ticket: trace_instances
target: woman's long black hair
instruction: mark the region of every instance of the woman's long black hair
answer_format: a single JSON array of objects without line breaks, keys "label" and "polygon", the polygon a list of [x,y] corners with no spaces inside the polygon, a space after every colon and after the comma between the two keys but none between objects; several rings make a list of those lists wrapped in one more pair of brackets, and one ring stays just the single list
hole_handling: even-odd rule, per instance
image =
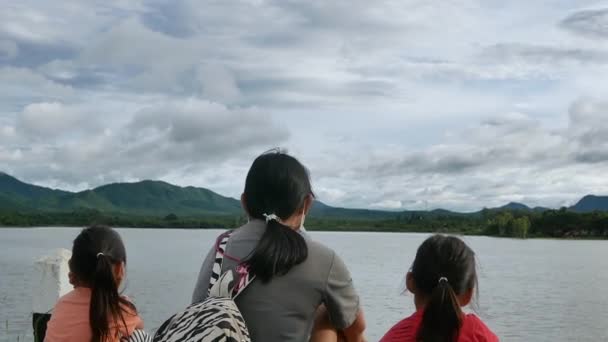
[{"label": "woman's long black hair", "polygon": [[93,337],[91,342],[105,342],[113,338],[111,329],[112,325],[123,324],[126,332],[126,322],[123,314],[138,314],[134,305],[120,295],[118,289],[119,285],[114,275],[114,267],[126,262],[126,251],[120,235],[111,228],[104,226],[92,226],[83,230],[74,240],[71,258],[69,264],[70,269],[79,285],[91,288],[91,299],[89,313],[89,319]]},{"label": "woman's long black hair", "polygon": [[421,324],[417,334],[417,341],[430,342],[453,342],[457,341],[462,323],[462,311],[457,296],[467,293],[477,287],[477,280],[475,254],[461,239],[451,236],[435,235],[425,240],[418,250],[411,271],[417,292],[418,291],[429,299],[425,307]]},{"label": "woman's long black hair", "polygon": [[[246,180],[244,194],[246,209],[251,218],[265,220],[265,215],[275,214],[282,219],[287,219],[299,211],[303,210],[306,199],[313,194],[308,171],[297,159],[279,150],[271,150],[257,157],[250,168]],[[285,275],[291,268],[305,261],[308,255],[307,245],[301,234],[275,220],[269,220],[267,224],[265,231],[253,252],[246,260],[253,274],[264,282],[268,282],[275,276]]]}]

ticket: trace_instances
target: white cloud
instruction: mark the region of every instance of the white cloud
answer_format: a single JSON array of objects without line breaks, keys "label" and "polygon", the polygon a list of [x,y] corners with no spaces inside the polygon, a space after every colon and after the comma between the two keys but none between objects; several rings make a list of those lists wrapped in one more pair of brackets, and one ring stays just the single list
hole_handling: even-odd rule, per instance
[{"label": "white cloud", "polygon": [[42,139],[67,135],[76,130],[80,130],[91,125],[92,121],[88,113],[80,113],[77,108],[70,107],[58,102],[42,102],[27,105],[18,116],[17,121],[17,127],[21,132],[29,135],[35,139]]},{"label": "white cloud", "polygon": [[384,200],[379,202],[373,203],[370,206],[370,207],[378,209],[388,210],[405,209],[402,202],[398,200]]},{"label": "white cloud", "polygon": [[585,193],[607,191],[598,175],[605,171],[607,161],[605,83],[608,78],[608,49],[602,45],[605,11],[594,1],[561,2],[558,7],[551,0],[505,2],[468,0],[446,1],[242,1],[226,2],[121,0],[117,1],[67,1],[57,2],[21,1],[0,8],[0,155],[5,169],[28,180],[76,188],[110,181],[160,178],[181,184],[207,186],[237,197],[249,163],[257,154],[277,145],[286,145],[309,166],[321,201],[340,206],[471,209],[517,200],[542,205],[558,205]]}]

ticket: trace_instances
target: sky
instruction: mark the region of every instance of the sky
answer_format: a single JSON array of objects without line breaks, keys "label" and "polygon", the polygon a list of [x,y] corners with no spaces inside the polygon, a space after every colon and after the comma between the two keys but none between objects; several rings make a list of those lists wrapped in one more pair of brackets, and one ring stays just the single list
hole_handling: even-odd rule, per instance
[{"label": "sky", "polygon": [[608,44],[608,1],[564,0],[373,0],[266,0],[205,1],[195,0],[33,1],[12,1],[0,7],[0,170],[38,185],[77,191],[113,182],[159,179],[183,186],[194,185],[239,198],[250,163],[259,154],[273,147],[285,148],[309,169],[318,200],[336,206],[397,210],[442,208],[461,211],[472,211],[516,201],[532,206],[558,207],[573,204],[585,194],[608,194]]}]

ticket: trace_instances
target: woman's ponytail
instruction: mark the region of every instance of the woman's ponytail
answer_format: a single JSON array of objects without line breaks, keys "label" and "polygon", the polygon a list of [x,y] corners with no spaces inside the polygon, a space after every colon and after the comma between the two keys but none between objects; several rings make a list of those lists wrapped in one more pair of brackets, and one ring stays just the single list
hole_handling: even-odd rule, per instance
[{"label": "woman's ponytail", "polygon": [[286,220],[299,213],[306,214],[305,211],[313,194],[308,172],[304,166],[295,158],[279,150],[271,150],[257,157],[250,169],[247,176],[243,196],[244,206],[250,219],[266,220],[266,228],[256,247],[245,261],[249,266],[252,272],[263,282],[267,282],[277,275],[284,275],[293,267],[305,261],[308,255],[308,248],[305,240],[299,232],[283,224],[281,220]]},{"label": "woman's ponytail", "polygon": [[284,225],[273,219],[268,221],[265,231],[253,252],[247,260],[251,270],[261,281],[265,283],[269,281],[275,276],[285,275],[291,268],[305,261],[308,255],[308,247],[302,235],[296,231]]},{"label": "woman's ponytail", "polygon": [[456,295],[451,286],[446,278],[441,278],[432,293],[425,307],[422,320],[417,337],[417,341],[430,342],[455,342],[457,340],[462,322],[462,312]]}]

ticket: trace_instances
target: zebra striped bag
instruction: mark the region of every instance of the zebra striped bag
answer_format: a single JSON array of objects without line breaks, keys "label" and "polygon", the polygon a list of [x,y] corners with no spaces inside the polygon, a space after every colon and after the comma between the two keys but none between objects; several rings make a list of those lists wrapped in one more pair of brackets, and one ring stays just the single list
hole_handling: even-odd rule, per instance
[{"label": "zebra striped bag", "polygon": [[145,331],[137,329],[127,338],[122,338],[121,341],[130,342],[152,342],[152,337],[145,332]]},{"label": "zebra striped bag", "polygon": [[237,268],[239,277],[235,283],[233,270],[221,273],[222,265],[225,254],[225,248],[232,231],[221,234],[216,243],[216,256],[210,281],[208,298],[201,302],[192,304],[182,311],[174,315],[159,328],[154,337],[153,342],[251,342],[250,336],[244,320],[234,300],[254,279],[249,273],[246,267],[242,265]]}]

